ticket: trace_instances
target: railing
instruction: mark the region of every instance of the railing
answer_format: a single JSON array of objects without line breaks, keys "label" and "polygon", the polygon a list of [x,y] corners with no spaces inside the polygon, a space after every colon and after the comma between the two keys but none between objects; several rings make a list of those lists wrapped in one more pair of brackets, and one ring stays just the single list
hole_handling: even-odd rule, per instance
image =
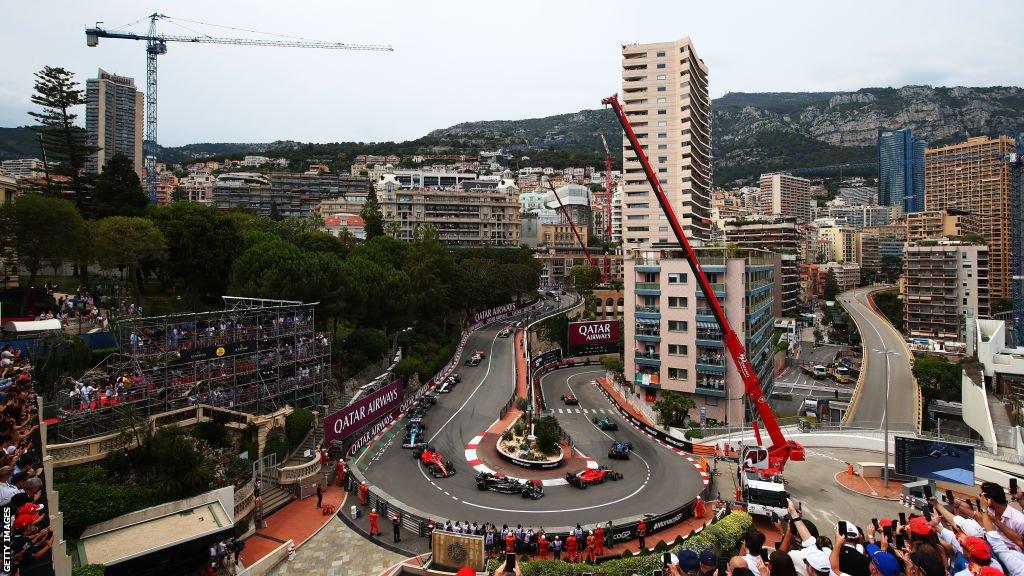
[{"label": "railing", "polygon": [[635,358],[639,360],[643,359],[660,360],[660,354],[653,352],[641,352],[637,351],[635,354]]},{"label": "railing", "polygon": [[637,336],[659,337],[661,336],[660,329],[656,330],[646,329],[636,329],[634,333],[636,337]]},{"label": "railing", "polygon": [[253,509],[254,501],[254,481],[251,479],[235,491],[234,496],[234,516],[236,523]]},{"label": "railing", "polygon": [[660,306],[638,306],[635,308],[635,312],[640,313],[660,313]]},{"label": "railing", "polygon": [[287,485],[300,483],[304,480],[319,474],[321,470],[320,457],[319,453],[314,451],[309,461],[302,464],[281,467],[276,470],[276,482],[282,486]]},{"label": "railing", "polygon": [[634,285],[636,290],[659,290],[660,292],[661,287],[659,283],[653,282],[638,282]]}]

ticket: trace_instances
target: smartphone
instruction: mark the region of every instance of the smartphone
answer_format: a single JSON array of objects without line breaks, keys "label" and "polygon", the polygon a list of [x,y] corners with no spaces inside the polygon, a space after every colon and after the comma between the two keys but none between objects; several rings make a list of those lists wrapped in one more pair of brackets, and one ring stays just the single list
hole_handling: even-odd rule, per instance
[{"label": "smartphone", "polygon": [[881,528],[879,528],[879,523],[877,518],[873,518],[872,517],[871,522],[876,532],[877,531]]},{"label": "smartphone", "polygon": [[982,506],[980,499],[976,498],[975,501],[976,506],[978,511],[983,511],[985,510]]},{"label": "smartphone", "polygon": [[897,534],[895,538],[895,542],[896,548],[900,550],[904,549],[905,545],[905,536],[901,534]]},{"label": "smartphone", "polygon": [[932,522],[932,504],[926,504],[922,509],[925,518],[928,522]]},{"label": "smartphone", "polygon": [[969,508],[973,511],[975,510],[975,506],[973,502],[969,499],[967,499],[965,500]]},{"label": "smartphone", "polygon": [[907,524],[907,520],[906,515],[904,512],[899,512],[898,517],[899,515],[899,523],[904,526]]},{"label": "smartphone", "polygon": [[507,571],[511,571],[515,569],[516,563],[516,553],[506,553],[506,559],[505,566]]},{"label": "smartphone", "polygon": [[840,521],[839,520],[837,529],[839,533],[842,537],[845,537],[847,533],[847,525],[846,521]]},{"label": "smartphone", "polygon": [[774,544],[774,549],[777,551],[781,550],[782,541],[775,541]]},{"label": "smartphone", "polygon": [[955,505],[955,498],[954,498],[952,490],[948,489],[946,491],[946,500],[947,505],[951,507]]},{"label": "smartphone", "polygon": [[932,488],[931,488],[930,484],[927,484],[923,486],[923,491],[926,499],[930,500],[933,496]]},{"label": "smartphone", "polygon": [[662,554],[662,564],[667,566],[672,564],[672,554],[667,552]]},{"label": "smartphone", "polygon": [[1017,478],[1013,477],[1009,480],[1009,487],[1011,495],[1015,495],[1018,491],[1018,487]]},{"label": "smartphone", "polygon": [[890,526],[885,526],[883,529],[883,533],[886,537],[886,538],[891,540],[893,536],[893,529],[892,525],[888,525]]},{"label": "smartphone", "polygon": [[799,512],[802,516],[802,502],[798,502],[797,506],[798,510],[798,514]]},{"label": "smartphone", "polygon": [[760,556],[762,560],[765,564],[768,564],[769,560],[769,553],[767,549],[762,547],[761,551],[760,552]]}]

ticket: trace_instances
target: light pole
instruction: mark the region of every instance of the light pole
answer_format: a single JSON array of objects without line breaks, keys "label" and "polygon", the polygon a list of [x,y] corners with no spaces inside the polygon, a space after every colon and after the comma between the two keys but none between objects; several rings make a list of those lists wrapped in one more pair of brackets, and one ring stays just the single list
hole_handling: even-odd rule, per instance
[{"label": "light pole", "polygon": [[884,486],[887,490],[889,486],[889,446],[888,441],[889,437],[888,416],[888,405],[890,386],[890,355],[900,355],[898,352],[887,349],[872,349],[872,351],[885,356],[886,360],[886,385],[883,414],[884,440],[884,454],[885,456],[883,474],[884,480]]}]

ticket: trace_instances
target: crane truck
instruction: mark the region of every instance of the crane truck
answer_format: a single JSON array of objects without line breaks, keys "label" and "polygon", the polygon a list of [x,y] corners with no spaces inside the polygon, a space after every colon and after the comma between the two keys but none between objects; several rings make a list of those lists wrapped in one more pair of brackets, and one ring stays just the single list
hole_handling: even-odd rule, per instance
[{"label": "crane truck", "polygon": [[782,516],[785,512],[787,495],[781,473],[789,460],[804,461],[804,447],[799,443],[785,438],[765,395],[757,375],[747,355],[744,345],[732,328],[693,249],[688,240],[671,204],[616,94],[602,100],[602,104],[610,105],[620,124],[632,150],[640,163],[683,253],[723,335],[723,339],[744,384],[745,394],[753,404],[771,442],[770,446],[764,447],[756,418],[753,423],[756,445],[743,447],[738,468],[738,483],[749,512],[753,514],[769,515],[773,512]]}]

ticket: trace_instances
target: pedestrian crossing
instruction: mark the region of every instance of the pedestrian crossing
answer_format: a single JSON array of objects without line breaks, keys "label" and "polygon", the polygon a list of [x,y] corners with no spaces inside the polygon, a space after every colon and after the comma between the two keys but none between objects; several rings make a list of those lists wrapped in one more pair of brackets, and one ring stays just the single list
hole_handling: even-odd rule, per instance
[{"label": "pedestrian crossing", "polygon": [[601,409],[573,408],[559,408],[554,410],[559,414],[574,414],[572,413],[581,414],[615,414],[617,410],[611,409]]}]

